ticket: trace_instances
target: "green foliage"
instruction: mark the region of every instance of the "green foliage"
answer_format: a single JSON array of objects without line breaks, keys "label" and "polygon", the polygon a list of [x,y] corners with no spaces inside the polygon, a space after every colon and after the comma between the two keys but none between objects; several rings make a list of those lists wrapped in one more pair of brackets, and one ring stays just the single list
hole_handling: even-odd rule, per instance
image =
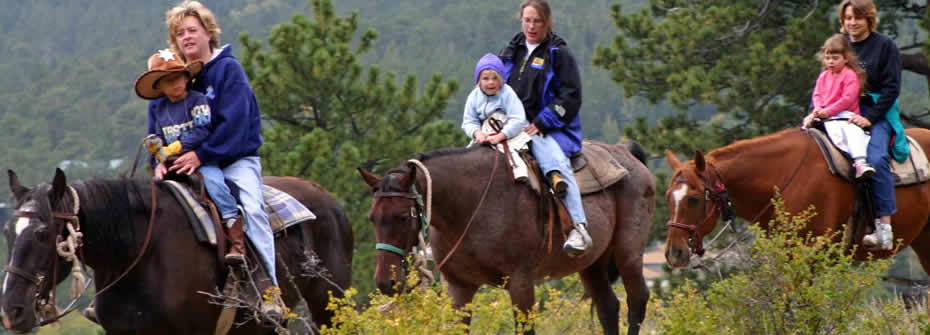
[{"label": "green foliage", "polygon": [[[583,288],[577,276],[570,276],[558,281],[548,281],[536,287],[536,304],[529,316],[520,316],[512,306],[507,292],[499,287],[481,289],[470,304],[463,310],[453,310],[451,298],[445,294],[445,287],[416,287],[409,293],[391,297],[372,293],[369,306],[360,310],[355,300],[350,297],[332,300],[328,308],[335,311],[334,328],[322,330],[324,335],[389,334],[510,334],[519,330],[515,320],[532,320],[537,334],[601,334],[601,326],[591,311],[590,299],[583,298]],[[415,271],[410,271],[408,277],[408,285],[414,285],[419,282]],[[471,315],[470,328],[461,322],[462,318]],[[621,318],[620,327],[626,327],[625,318]],[[625,310],[621,310],[620,315],[626,315]]]},{"label": "green foliage", "polygon": [[623,14],[620,4],[613,7],[611,15],[619,31],[610,47],[599,46],[595,52],[594,64],[611,71],[612,79],[622,86],[626,96],[643,95],[654,103],[665,100],[683,109],[696,103],[714,105],[719,112],[726,113],[706,123],[693,120],[682,113],[649,129],[642,120],[636,124],[630,136],[654,150],[671,147],[681,152],[712,148],[732,141],[774,131],[796,123],[805,112],[813,83],[821,66],[814,56],[825,38],[831,34],[836,25],[829,17],[835,4],[831,2],[778,1],[760,9],[756,1],[703,1],[699,3],[671,0],[652,0],[651,6],[633,14]]},{"label": "green foliage", "polygon": [[[674,294],[666,308],[660,312],[659,329],[663,332],[681,334],[785,334],[789,333],[808,334],[846,334],[860,332],[863,326],[870,325],[874,330],[876,322],[888,319],[886,314],[871,314],[865,299],[868,290],[880,281],[880,276],[892,262],[886,259],[860,263],[855,262],[836,232],[816,237],[806,228],[810,218],[815,214],[812,207],[794,217],[785,210],[782,200],[774,199],[776,217],[769,223],[770,231],[765,231],[757,226],[751,227],[757,237],[748,258],[740,260],[746,265],[746,269],[725,280],[712,284],[706,292],[698,292],[693,285],[686,285]],[[900,314],[903,319],[909,316]]]},{"label": "green foliage", "polygon": [[264,132],[266,142],[261,151],[266,174],[298,176],[319,182],[341,199],[354,228],[357,246],[354,271],[355,285],[364,293],[371,292],[374,256],[372,228],[365,215],[370,205],[369,192],[355,168],[362,167],[381,173],[420,152],[464,143],[464,137],[454,124],[440,119],[458,85],[455,81],[446,81],[440,74],[434,74],[421,89],[414,75],[407,75],[400,83],[393,73],[384,73],[376,65],[366,68],[358,63],[358,56],[370,50],[377,33],[371,30],[358,34],[358,12],[342,18],[337,16],[330,0],[314,0],[309,2],[312,16],[296,15],[290,21],[274,26],[267,40],[268,47],[244,34],[239,38],[244,47],[242,61],[258,98],[264,116],[272,121]]}]

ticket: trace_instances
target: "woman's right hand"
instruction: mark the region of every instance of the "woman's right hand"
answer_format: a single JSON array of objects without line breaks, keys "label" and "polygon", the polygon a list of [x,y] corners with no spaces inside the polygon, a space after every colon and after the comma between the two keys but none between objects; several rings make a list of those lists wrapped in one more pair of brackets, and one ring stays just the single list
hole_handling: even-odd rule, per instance
[{"label": "woman's right hand", "polygon": [[163,162],[160,162],[156,167],[154,172],[155,176],[155,180],[162,180],[167,172],[167,168]]},{"label": "woman's right hand", "polygon": [[866,118],[860,115],[855,115],[849,119],[849,122],[855,124],[861,128],[865,129],[871,127],[872,125],[870,121]]}]

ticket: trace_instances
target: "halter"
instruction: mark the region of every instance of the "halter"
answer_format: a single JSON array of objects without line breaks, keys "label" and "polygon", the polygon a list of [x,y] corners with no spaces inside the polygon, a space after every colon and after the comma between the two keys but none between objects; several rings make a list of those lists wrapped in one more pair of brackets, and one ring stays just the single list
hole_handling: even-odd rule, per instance
[{"label": "halter", "polygon": [[[699,256],[703,256],[705,252],[703,245],[703,237],[696,237],[698,228],[714,218],[714,215],[719,212],[723,221],[729,223],[734,217],[734,212],[731,207],[731,203],[729,199],[727,190],[717,169],[710,162],[706,162],[707,166],[714,172],[710,177],[716,176],[716,180],[707,180],[710,178],[703,178],[704,190],[704,194],[703,211],[705,214],[704,220],[698,225],[691,225],[678,223],[670,221],[666,224],[670,227],[681,229],[689,232],[688,246]],[[708,211],[707,206],[707,201],[712,201],[714,205]],[[680,177],[674,181],[679,182],[685,181]]]}]

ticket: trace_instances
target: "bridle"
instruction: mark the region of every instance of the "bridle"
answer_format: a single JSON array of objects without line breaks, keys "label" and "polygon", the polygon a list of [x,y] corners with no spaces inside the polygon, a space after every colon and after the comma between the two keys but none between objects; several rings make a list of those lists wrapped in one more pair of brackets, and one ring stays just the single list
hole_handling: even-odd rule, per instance
[{"label": "bridle", "polygon": [[[56,234],[56,245],[51,251],[54,261],[52,273],[52,281],[47,281],[45,274],[39,272],[32,274],[10,264],[3,271],[19,276],[38,287],[32,311],[42,317],[43,313],[54,314],[52,318],[44,318],[38,325],[42,326],[55,322],[75,309],[77,300],[85,293],[91,281],[87,281],[82,285],[77,285],[78,277],[84,278],[80,265],[79,251],[83,245],[82,238],[83,234],[80,230],[80,222],[78,216],[80,209],[80,199],[77,192],[72,186],[67,185],[73,200],[73,213],[67,213],[51,210],[52,219],[61,219],[65,224],[59,225]],[[72,289],[72,300],[63,312],[59,313],[54,298],[54,287],[50,287],[47,293],[42,293],[44,286],[49,285],[53,286],[57,283],[59,259],[57,256],[65,257],[74,263],[72,273],[75,277],[75,282]],[[156,217],[157,202],[156,187],[152,178],[151,183],[151,211],[145,238],[138,254],[131,264],[114,280],[101,289],[97,290],[91,300],[95,300],[97,296],[110,289],[132,271],[141,259],[151,239],[152,231]],[[40,213],[36,211],[17,211],[12,214],[17,217],[31,218],[40,217]],[[71,233],[67,239],[60,240],[65,227]],[[80,287],[76,293],[74,287]]]},{"label": "bridle", "polygon": [[[709,161],[705,164],[713,171],[712,175],[705,176],[702,180],[704,188],[704,198],[702,211],[705,215],[704,219],[697,225],[682,224],[668,220],[667,226],[684,230],[689,233],[688,246],[693,252],[699,256],[703,256],[705,252],[703,245],[703,236],[698,236],[698,228],[715,219],[715,214],[720,214],[720,218],[725,222],[731,222],[735,215],[732,209],[727,190],[718,171]],[[684,182],[683,178],[677,177],[674,182]],[[708,210],[707,201],[711,201],[713,204]],[[715,181],[712,177],[716,177]]]},{"label": "bridle", "polygon": [[[58,277],[59,256],[68,257],[74,264],[73,268],[80,272],[80,262],[77,256],[77,250],[82,244],[82,236],[78,214],[80,210],[80,201],[76,190],[69,185],[68,189],[72,195],[73,203],[72,212],[51,211],[51,218],[63,221],[56,232],[56,247],[51,250],[53,262],[52,278],[49,282],[47,275],[38,270],[33,274],[11,264],[7,265],[3,271],[18,276],[28,282],[34,284],[37,290],[34,298],[33,313],[41,316],[45,313],[51,312],[56,314],[52,317],[43,319],[38,326],[43,326],[56,321],[72,311],[75,304],[87,286],[76,282],[83,281],[83,274],[75,273],[75,287],[83,287],[79,296],[73,297],[72,301],[63,313],[58,313],[55,304],[55,294],[52,286],[45,292],[45,285],[56,285]],[[36,218],[41,216],[38,211],[15,210],[13,214],[14,217],[27,218]],[[61,240],[62,233],[66,227],[71,232],[67,239]]]},{"label": "bridle", "polygon": [[[430,218],[432,190],[432,181],[428,170],[424,164],[418,160],[412,159],[407,162],[414,164],[418,168],[422,170],[427,181],[427,190],[426,215],[424,216],[421,210],[423,208],[421,197],[417,192],[415,186],[415,182],[411,184],[411,191],[407,192],[392,192],[376,191],[372,197],[376,198],[399,197],[411,199],[412,203],[410,208],[411,220],[416,220],[418,217],[421,224],[421,228],[418,237],[420,245],[425,249],[426,245],[424,241]],[[494,163],[491,172],[489,180],[477,205],[466,225],[461,235],[451,249],[432,271],[435,272],[440,270],[452,256],[461,244],[475,218],[486,198],[493,182],[499,162],[500,151],[493,150],[495,154],[493,159]],[[405,250],[389,244],[381,243],[376,243],[376,250],[384,250],[400,255],[405,263]],[[416,226],[416,221],[411,223]]]},{"label": "bridle", "polygon": [[[732,210],[726,187],[721,176],[716,168],[707,160],[705,163],[714,174],[706,176],[702,181],[704,185],[705,194],[704,207],[705,218],[700,224],[696,225],[679,224],[671,221],[671,219],[667,222],[668,227],[677,228],[689,232],[688,246],[693,252],[699,256],[703,256],[705,252],[703,245],[703,236],[697,236],[698,228],[714,218],[714,214],[719,211],[724,222],[729,224],[735,216],[735,212]],[[795,168],[791,174],[778,189],[782,192],[786,191],[791,182],[800,170],[810,150],[810,145],[807,145],[804,152]],[[773,205],[770,201],[766,206],[755,215],[750,222],[755,222]],[[709,213],[707,209],[707,201],[713,201],[714,205],[710,209]],[[679,177],[674,180],[676,182],[684,182],[684,178]],[[717,180],[709,180],[715,176]]]}]

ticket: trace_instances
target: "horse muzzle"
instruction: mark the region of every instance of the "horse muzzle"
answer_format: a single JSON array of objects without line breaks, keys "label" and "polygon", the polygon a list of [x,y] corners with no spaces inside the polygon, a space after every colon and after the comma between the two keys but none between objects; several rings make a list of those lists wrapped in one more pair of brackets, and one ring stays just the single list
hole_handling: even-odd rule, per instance
[{"label": "horse muzzle", "polygon": [[2,319],[3,327],[17,334],[25,334],[30,332],[35,326],[35,316],[30,320],[26,309],[20,306],[4,306],[0,311],[0,321]]}]

